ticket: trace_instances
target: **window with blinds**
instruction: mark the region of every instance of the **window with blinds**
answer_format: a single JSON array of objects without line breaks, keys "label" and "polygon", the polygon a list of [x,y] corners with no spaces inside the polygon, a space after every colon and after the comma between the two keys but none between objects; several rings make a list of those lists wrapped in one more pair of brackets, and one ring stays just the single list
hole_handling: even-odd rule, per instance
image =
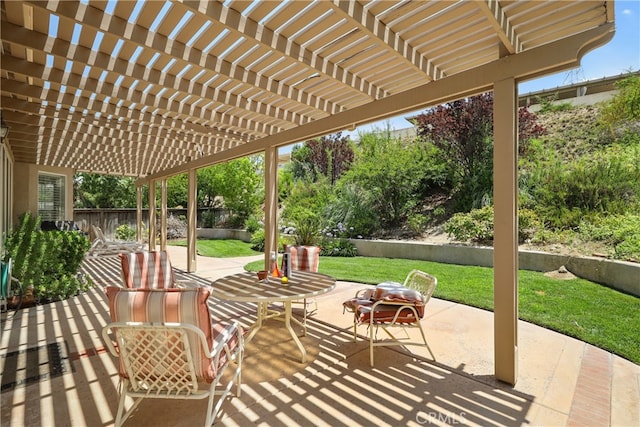
[{"label": "window with blinds", "polygon": [[40,173],[38,177],[38,213],[41,217],[41,221],[52,221],[65,220],[65,176]]}]

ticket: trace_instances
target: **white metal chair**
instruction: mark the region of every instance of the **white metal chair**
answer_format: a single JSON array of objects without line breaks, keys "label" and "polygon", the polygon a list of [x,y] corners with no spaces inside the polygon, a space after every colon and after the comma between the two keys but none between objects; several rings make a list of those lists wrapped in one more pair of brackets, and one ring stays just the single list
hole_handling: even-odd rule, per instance
[{"label": "white metal chair", "polygon": [[[285,248],[285,253],[288,253],[292,271],[301,271],[318,272],[319,264],[319,259],[321,248],[318,246],[301,246],[287,245]],[[314,299],[304,299],[302,300],[296,300],[292,301],[292,304],[301,304],[303,307],[303,324],[306,324],[307,316],[317,312],[317,301]],[[307,307],[313,307],[311,310]]]},{"label": "white metal chair", "polygon": [[[433,276],[418,270],[412,270],[407,276],[403,284],[392,282],[385,282],[378,285],[374,288],[368,288],[360,290],[356,293],[355,297],[344,302],[343,306],[345,310],[353,313],[354,319],[353,327],[354,337],[354,343],[357,339],[357,327],[365,324],[368,328],[371,366],[374,367],[374,347],[381,346],[405,346],[414,345],[426,347],[434,361],[435,357],[428,344],[421,323],[426,305],[430,299],[437,285],[437,279]],[[422,341],[412,341],[407,328],[417,328],[420,332]],[[395,327],[403,329],[405,337],[397,337],[391,333],[390,329]],[[378,340],[377,335],[378,328],[382,328],[390,339]]]},{"label": "white metal chair", "polygon": [[[244,347],[242,328],[236,323],[211,325],[207,304],[209,290],[205,288],[177,289],[131,289],[107,287],[112,322],[103,328],[103,338],[111,354],[119,358],[120,396],[115,425],[120,426],[144,398],[181,399],[208,399],[205,426],[212,425],[220,408],[235,383],[237,397],[241,392],[241,370]],[[125,403],[127,396],[134,399],[133,405],[125,410]],[[231,376],[226,375],[227,384],[223,384],[223,375],[227,369],[231,369]],[[167,322],[166,319],[178,319],[178,322]],[[220,396],[216,403],[215,396]]]},{"label": "white metal chair", "polygon": [[161,289],[185,287],[198,287],[197,281],[189,280],[176,280],[168,251],[138,251],[118,254],[121,264],[121,273],[123,284],[126,288],[144,288]]}]

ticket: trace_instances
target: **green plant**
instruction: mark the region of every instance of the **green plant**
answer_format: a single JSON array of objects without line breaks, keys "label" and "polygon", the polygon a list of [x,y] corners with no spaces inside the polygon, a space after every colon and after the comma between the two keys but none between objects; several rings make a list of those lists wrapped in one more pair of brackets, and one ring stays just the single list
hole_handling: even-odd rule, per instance
[{"label": "green plant", "polygon": [[634,75],[617,82],[618,93],[608,102],[604,106],[601,112],[600,121],[603,126],[615,137],[619,128],[624,133],[638,133],[638,120],[640,117],[640,76]]},{"label": "green plant", "polygon": [[[252,250],[264,253],[265,249],[265,231],[262,227],[262,229],[257,230],[252,234],[250,242]],[[278,238],[277,248],[283,248],[285,244],[290,244],[289,240],[286,237],[280,236]]]},{"label": "green plant", "polygon": [[136,237],[136,232],[135,228],[132,227],[127,224],[122,224],[117,227],[115,231],[115,235],[117,239],[124,240],[134,240]]},{"label": "green plant", "polygon": [[488,243],[493,241],[493,207],[487,206],[480,209],[475,209],[468,213],[457,213],[453,215],[451,219],[446,222],[444,228],[446,233],[451,237],[459,241],[474,241],[480,243]]},{"label": "green plant", "polygon": [[564,103],[557,102],[558,98],[558,93],[550,96],[544,97],[538,97],[538,101],[540,105],[540,110],[538,111],[542,114],[550,112],[568,111],[574,108],[573,104],[566,102],[562,102]]},{"label": "green plant", "polygon": [[530,206],[534,206],[540,218],[553,228],[576,228],[583,219],[598,214],[622,214],[629,211],[637,212],[640,205],[640,145],[627,146],[614,144],[603,149],[599,149],[571,163],[567,163],[554,159],[539,164],[536,169],[528,174],[530,181],[527,185],[531,199]]},{"label": "green plant", "polygon": [[57,300],[62,300],[88,289],[91,285],[91,280],[78,276],[78,271],[85,254],[91,246],[89,240],[85,235],[76,232],[54,231],[43,232],[39,229],[40,219],[27,212],[21,217],[18,228],[9,235],[6,242],[6,253],[5,258],[13,257],[14,263],[13,275],[20,280],[24,288],[32,288],[37,301],[42,303]]},{"label": "green plant", "polygon": [[215,224],[215,211],[213,210],[208,210],[202,213],[202,219],[204,227],[205,228],[214,228]]},{"label": "green plant", "polygon": [[325,256],[335,256],[352,257],[357,255],[357,249],[354,244],[348,240],[356,235],[353,227],[348,227],[341,223],[337,223],[334,227],[327,227],[322,231],[322,235],[319,246],[321,247],[320,255]]},{"label": "green plant", "polygon": [[321,250],[320,255],[323,256],[346,257],[355,257],[357,254],[357,249],[355,245],[345,238],[341,238],[323,237],[320,243]]},{"label": "green plant", "polygon": [[256,250],[254,251],[264,252],[265,248],[265,230],[263,229],[258,229],[252,234],[250,242],[251,244],[251,249]]},{"label": "green plant", "polygon": [[[493,243],[494,233],[494,210],[493,206],[486,206],[480,209],[475,209],[468,213],[460,213],[454,214],[450,220],[445,223],[445,231],[456,240],[461,241],[470,241],[485,244]],[[533,238],[542,225],[535,212],[529,209],[521,208],[518,212],[518,238],[520,243]]]},{"label": "green plant", "polygon": [[583,220],[580,224],[578,233],[583,240],[588,241],[597,241],[606,242],[612,249],[610,255],[616,259],[633,259],[640,260],[640,215],[626,214],[625,215],[601,216],[587,220]]},{"label": "green plant", "polygon": [[294,229],[293,237],[295,245],[300,246],[312,246],[317,244],[320,238],[321,228],[320,216],[315,212],[309,209],[300,207],[297,207],[289,211],[288,222]]},{"label": "green plant", "polygon": [[245,226],[246,231],[253,234],[256,231],[262,228],[264,228],[264,224],[259,220],[257,216],[253,215],[251,215],[245,222],[244,226]]},{"label": "green plant", "polygon": [[426,228],[430,220],[429,216],[421,214],[412,213],[408,216],[407,221],[407,225],[412,232],[416,234],[422,233]]}]

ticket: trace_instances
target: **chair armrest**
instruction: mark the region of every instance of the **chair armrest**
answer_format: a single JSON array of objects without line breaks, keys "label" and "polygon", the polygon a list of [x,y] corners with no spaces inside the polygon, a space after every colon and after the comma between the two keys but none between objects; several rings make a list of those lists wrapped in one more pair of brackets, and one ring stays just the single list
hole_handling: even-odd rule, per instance
[{"label": "chair armrest", "polygon": [[419,321],[423,317],[424,311],[424,305],[404,302],[379,300],[369,307],[362,307],[358,310],[360,314],[369,313],[368,323],[371,325],[378,323],[387,323],[391,324],[400,323],[406,323]]},{"label": "chair armrest", "polygon": [[371,299],[373,295],[374,289],[373,287],[368,287],[370,288],[365,288],[361,289],[356,292],[355,297],[357,299]]},{"label": "chair armrest", "polygon": [[216,331],[212,348],[210,352],[210,358],[214,360],[215,366],[220,366],[220,359],[221,355],[225,356],[227,360],[233,360],[233,352],[231,349],[232,342],[235,338],[237,341],[236,346],[240,349],[244,348],[244,333],[241,326],[238,322],[234,321],[232,323],[226,324],[222,330]]}]

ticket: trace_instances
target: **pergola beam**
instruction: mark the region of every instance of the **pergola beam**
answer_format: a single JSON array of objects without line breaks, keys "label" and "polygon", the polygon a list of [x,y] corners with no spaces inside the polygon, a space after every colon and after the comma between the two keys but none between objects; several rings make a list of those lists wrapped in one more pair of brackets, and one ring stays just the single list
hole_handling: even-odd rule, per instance
[{"label": "pergola beam", "polygon": [[372,39],[379,45],[384,45],[392,48],[396,55],[401,58],[407,65],[415,70],[426,74],[430,80],[434,80],[444,77],[444,73],[431,61],[426,58],[417,51],[399,35],[389,28],[381,21],[368,11],[358,2],[347,0],[333,0],[334,9],[338,10],[346,16],[352,16],[358,23],[359,29],[373,36]]},{"label": "pergola beam", "polygon": [[140,179],[141,183],[167,175],[174,175],[182,172],[188,168],[199,168],[265,151],[268,147],[277,147],[291,144],[326,135],[352,127],[377,121],[491,90],[494,82],[513,77],[516,82],[578,66],[583,52],[605,43],[613,37],[614,27],[611,22],[597,28],[542,46],[513,55],[495,60],[485,65],[428,83],[404,93],[400,93],[309,124],[281,132],[255,141],[251,144],[232,148],[216,155],[206,156],[183,165],[165,170]]},{"label": "pergola beam", "polygon": [[506,16],[502,8],[497,0],[486,0],[475,2],[494,28],[504,47],[509,54],[519,53],[522,49],[517,33]]},{"label": "pergola beam", "polygon": [[307,49],[302,45],[281,35],[274,32],[270,29],[246,16],[242,15],[236,11],[225,6],[221,3],[207,0],[182,1],[185,7],[204,13],[230,30],[247,37],[253,38],[265,46],[279,53],[284,57],[291,57],[311,67],[321,74],[325,74],[342,82],[345,90],[350,90],[354,87],[365,94],[371,99],[375,99],[384,91],[340,66]]}]

